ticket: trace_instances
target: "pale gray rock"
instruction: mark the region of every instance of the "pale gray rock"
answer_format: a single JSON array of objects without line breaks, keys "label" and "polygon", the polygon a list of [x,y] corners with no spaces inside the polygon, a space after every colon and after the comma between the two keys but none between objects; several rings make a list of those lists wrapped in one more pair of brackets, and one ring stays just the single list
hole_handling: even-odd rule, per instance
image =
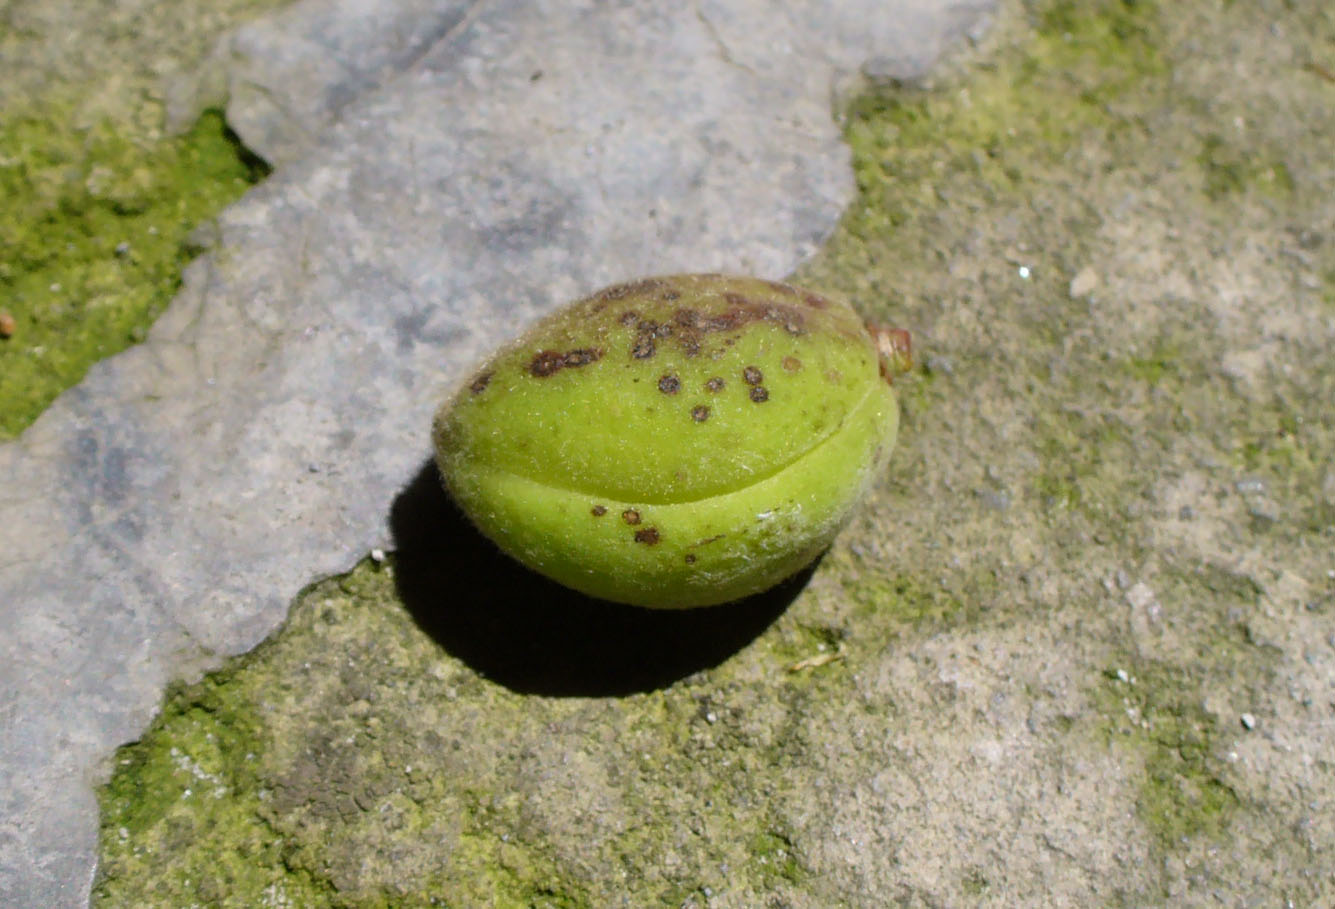
[{"label": "pale gray rock", "polygon": [[386,546],[389,502],[427,456],[429,414],[477,356],[547,308],[610,281],[650,272],[723,269],[780,277],[830,232],[853,190],[847,152],[830,114],[833,86],[874,58],[882,71],[916,73],[990,14],[991,0],[818,3],[550,3],[503,0],[475,4],[309,0],[233,35],[230,115],[250,141],[285,166],[221,217],[214,251],[187,270],[185,289],[142,345],[96,367],[18,440],[0,448],[0,895],[9,906],[84,905],[95,865],[97,816],[91,788],[112,748],[137,736],[154,713],[166,681],[252,647],[277,626],[296,591],[315,577],[346,569],[372,547]]},{"label": "pale gray rock", "polygon": [[269,18],[238,27],[219,42],[210,58],[197,72],[183,76],[171,84],[169,118],[178,130],[192,122],[200,106],[226,105],[229,124],[245,141],[248,147],[271,163],[279,164],[299,158],[350,103],[411,67],[416,59],[443,42],[451,30],[462,26],[470,12],[486,6],[476,0],[300,0]]}]

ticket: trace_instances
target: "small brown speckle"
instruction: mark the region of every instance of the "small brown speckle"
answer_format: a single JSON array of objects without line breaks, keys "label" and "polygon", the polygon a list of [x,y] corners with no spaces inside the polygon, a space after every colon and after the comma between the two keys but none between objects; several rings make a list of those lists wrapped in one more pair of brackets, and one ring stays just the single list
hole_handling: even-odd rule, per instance
[{"label": "small brown speckle", "polygon": [[544,350],[536,353],[529,365],[529,372],[536,377],[544,378],[552,375],[566,367],[577,368],[593,363],[602,357],[603,351],[599,348],[581,348],[562,353],[558,351]]},{"label": "small brown speckle", "polygon": [[621,316],[619,320],[622,325],[628,327],[637,324],[640,320],[639,314],[632,310],[626,310]]},{"label": "small brown speckle", "polygon": [[469,388],[471,393],[475,395],[480,393],[486,389],[493,375],[493,372],[488,371],[480,374],[470,383]]},{"label": "small brown speckle", "polygon": [[768,393],[765,387],[758,385],[750,390],[749,396],[751,401],[757,403],[762,403],[767,401],[769,397]]},{"label": "small brown speckle", "polygon": [[803,301],[808,305],[816,309],[824,310],[828,308],[830,303],[827,299],[816,294],[808,292],[803,297]]},{"label": "small brown speckle", "polygon": [[635,531],[634,538],[635,542],[650,545],[656,545],[660,540],[660,535],[656,528],[651,527]]},{"label": "small brown speckle", "polygon": [[685,328],[698,328],[700,323],[701,318],[699,312],[693,309],[687,308],[676,310],[673,317],[676,324]]},{"label": "small brown speckle", "polygon": [[704,386],[707,391],[715,394],[723,390],[725,383],[724,379],[716,376],[707,380]]},{"label": "small brown speckle", "polygon": [[656,350],[655,342],[653,337],[649,335],[640,335],[637,338],[631,352],[631,356],[636,359],[646,359],[652,357]]},{"label": "small brown speckle", "polygon": [[557,351],[539,351],[533,358],[529,365],[529,372],[536,377],[546,377],[554,374],[564,366],[564,355]]},{"label": "small brown speckle", "polygon": [[658,388],[663,394],[674,395],[679,392],[681,385],[679,378],[674,374],[669,373],[661,376],[658,382]]},{"label": "small brown speckle", "polygon": [[784,370],[791,373],[799,371],[802,367],[801,361],[797,357],[789,356],[783,359],[781,364]]},{"label": "small brown speckle", "polygon": [[606,506],[600,504],[592,507],[590,513],[595,517],[603,517],[607,512]]},{"label": "small brown speckle", "polygon": [[623,299],[630,296],[647,294],[661,287],[663,283],[660,279],[649,278],[611,286],[600,291],[594,295],[594,299],[601,300],[614,300]]},{"label": "small brown speckle", "polygon": [[623,520],[629,525],[638,525],[641,521],[641,517],[638,511],[632,509],[628,509],[622,513]]},{"label": "small brown speckle", "polygon": [[750,385],[756,386],[761,384],[764,380],[762,371],[757,366],[748,366],[744,368],[742,375],[745,382]]},{"label": "small brown speckle", "polygon": [[710,409],[706,406],[700,405],[693,408],[691,412],[692,419],[696,422],[704,422],[710,417]]},{"label": "small brown speckle", "polygon": [[684,555],[684,560],[686,564],[693,564],[696,562],[697,558],[693,553],[688,553]]}]

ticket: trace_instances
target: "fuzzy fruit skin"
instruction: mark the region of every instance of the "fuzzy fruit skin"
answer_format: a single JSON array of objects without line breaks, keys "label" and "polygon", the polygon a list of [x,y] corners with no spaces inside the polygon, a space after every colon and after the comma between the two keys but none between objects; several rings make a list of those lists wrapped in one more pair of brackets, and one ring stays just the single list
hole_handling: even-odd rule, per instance
[{"label": "fuzzy fruit skin", "polygon": [[871,336],[850,306],[783,283],[715,275],[673,275],[613,286],[549,315],[488,360],[438,413],[433,427],[437,461],[449,492],[482,532],[517,560],[564,585],[599,598],[647,607],[680,608],[720,604],[762,591],[807,565],[831,543],[859,498],[886,461],[897,437],[898,409]]}]

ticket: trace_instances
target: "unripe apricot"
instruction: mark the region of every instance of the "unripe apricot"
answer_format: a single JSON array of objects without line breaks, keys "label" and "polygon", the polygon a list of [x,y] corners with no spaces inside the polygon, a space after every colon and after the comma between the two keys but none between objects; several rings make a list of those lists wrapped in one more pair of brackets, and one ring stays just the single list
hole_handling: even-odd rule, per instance
[{"label": "unripe apricot", "polygon": [[799,288],[754,278],[677,274],[613,286],[552,313],[492,357],[438,413],[433,427],[437,461],[448,490],[479,530],[523,564],[569,587],[599,598],[650,607],[673,608],[718,604],[759,592],[806,566],[828,547],[864,490],[884,464],[896,439],[898,411],[874,338],[848,305]]}]

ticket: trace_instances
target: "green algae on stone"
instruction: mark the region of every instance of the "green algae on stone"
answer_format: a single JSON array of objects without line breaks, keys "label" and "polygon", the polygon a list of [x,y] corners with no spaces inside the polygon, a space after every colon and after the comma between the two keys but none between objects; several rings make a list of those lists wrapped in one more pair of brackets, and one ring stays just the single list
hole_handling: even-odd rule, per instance
[{"label": "green algae on stone", "polygon": [[803,289],[758,279],[679,274],[614,286],[553,313],[486,363],[442,409],[434,427],[439,466],[450,492],[483,533],[524,564],[576,590],[618,602],[672,608],[720,604],[764,590],[810,563],[831,541],[888,457],[897,433],[897,407],[875,339],[851,307]]},{"label": "green algae on stone", "polygon": [[79,382],[90,365],[144,339],[148,328],[179,288],[182,268],[197,251],[189,242],[189,234],[266,175],[267,166],[240,147],[217,111],[209,111],[182,137],[152,141],[132,137],[105,119],[85,129],[71,128],[72,108],[50,99],[46,107],[7,114],[0,122],[0,233],[0,307],[11,313],[16,323],[14,336],[0,342],[0,439],[16,437],[63,390]]}]

